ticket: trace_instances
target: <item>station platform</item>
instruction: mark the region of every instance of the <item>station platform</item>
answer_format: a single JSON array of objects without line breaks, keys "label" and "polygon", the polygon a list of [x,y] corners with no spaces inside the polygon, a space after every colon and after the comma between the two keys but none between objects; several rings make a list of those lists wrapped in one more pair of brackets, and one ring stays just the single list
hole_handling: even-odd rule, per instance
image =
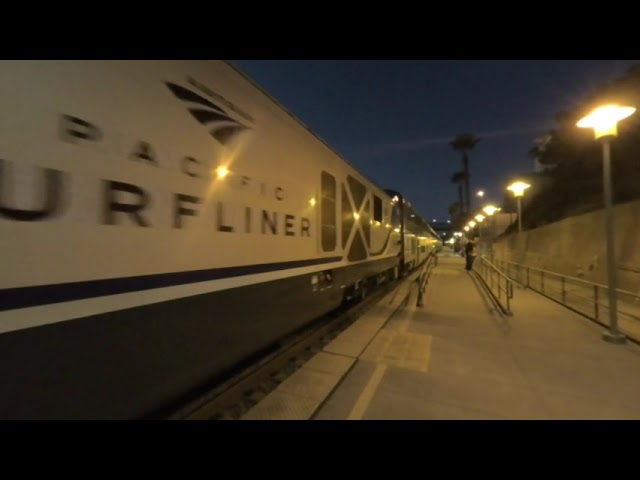
[{"label": "station platform", "polygon": [[431,274],[421,306],[416,306],[417,293],[416,273],[411,276],[249,411],[242,420],[541,420],[640,419],[640,347],[631,341],[619,346],[602,340],[603,327],[530,290],[517,287],[511,305],[513,316],[506,316],[495,309],[475,274],[464,270],[464,258],[443,253]]}]

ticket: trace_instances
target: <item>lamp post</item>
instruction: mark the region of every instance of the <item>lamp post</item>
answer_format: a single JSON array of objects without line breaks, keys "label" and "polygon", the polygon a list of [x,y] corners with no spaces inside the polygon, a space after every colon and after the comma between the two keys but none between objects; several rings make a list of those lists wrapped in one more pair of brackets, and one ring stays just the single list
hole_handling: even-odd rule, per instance
[{"label": "lamp post", "polygon": [[518,232],[520,233],[522,230],[522,220],[521,222],[522,212],[521,199],[524,193],[524,191],[530,187],[530,185],[524,182],[520,181],[516,181],[506,188],[511,191],[512,191],[514,195],[517,199],[518,213]]},{"label": "lamp post", "polygon": [[[492,205],[487,205],[481,210],[489,217],[493,217],[493,215],[497,212],[501,210],[501,209]],[[492,236],[496,236],[495,229],[496,231],[495,219],[492,223]]]},{"label": "lamp post", "polygon": [[496,212],[501,210],[501,209],[492,205],[486,205],[482,210],[489,218],[493,218],[490,229],[489,240],[490,241],[489,246],[490,255],[493,262],[493,241],[497,235],[496,230],[497,232],[496,222],[493,216]]},{"label": "lamp post", "polygon": [[478,226],[478,232],[480,240],[482,240],[482,223],[485,217],[485,216],[481,214],[478,214],[474,216],[474,218],[477,222]]},{"label": "lamp post", "polygon": [[577,123],[579,128],[593,128],[596,140],[600,139],[603,147],[603,177],[605,212],[605,227],[608,285],[609,312],[610,322],[610,331],[602,335],[604,340],[612,343],[623,344],[627,339],[618,331],[617,320],[617,293],[615,256],[614,245],[614,226],[612,206],[612,196],[610,150],[610,140],[617,135],[617,123],[635,112],[635,107],[622,107],[615,105],[607,105],[596,109]]},{"label": "lamp post", "polygon": [[486,252],[486,246],[485,244],[486,240],[484,235],[486,234],[486,229],[483,233],[483,222],[486,217],[482,214],[478,214],[473,217],[477,221],[478,231],[478,248],[483,256]]}]

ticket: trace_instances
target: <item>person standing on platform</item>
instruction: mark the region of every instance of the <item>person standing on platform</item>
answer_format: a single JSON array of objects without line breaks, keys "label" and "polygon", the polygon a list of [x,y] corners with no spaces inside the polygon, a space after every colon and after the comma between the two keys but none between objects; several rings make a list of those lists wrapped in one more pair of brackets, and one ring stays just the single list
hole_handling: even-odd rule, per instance
[{"label": "person standing on platform", "polygon": [[465,270],[470,271],[472,267],[477,254],[477,246],[473,240],[469,240],[465,247],[465,251],[466,263]]}]

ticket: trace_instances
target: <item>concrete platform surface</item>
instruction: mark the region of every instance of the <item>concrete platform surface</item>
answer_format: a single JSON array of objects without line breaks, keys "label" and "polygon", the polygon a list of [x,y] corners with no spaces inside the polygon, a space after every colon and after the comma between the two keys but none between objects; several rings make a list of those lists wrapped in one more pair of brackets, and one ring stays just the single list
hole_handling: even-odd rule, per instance
[{"label": "concrete platform surface", "polygon": [[464,270],[464,259],[453,256],[441,256],[428,284],[422,307],[416,307],[416,282],[404,282],[404,291],[396,292],[394,305],[390,295],[290,378],[246,415],[244,419],[391,420],[463,419],[468,420],[619,419],[640,419],[640,347],[632,343],[617,345],[602,341],[602,327],[530,290],[517,289],[512,304],[513,316],[505,317],[496,311],[483,292],[475,275]]}]

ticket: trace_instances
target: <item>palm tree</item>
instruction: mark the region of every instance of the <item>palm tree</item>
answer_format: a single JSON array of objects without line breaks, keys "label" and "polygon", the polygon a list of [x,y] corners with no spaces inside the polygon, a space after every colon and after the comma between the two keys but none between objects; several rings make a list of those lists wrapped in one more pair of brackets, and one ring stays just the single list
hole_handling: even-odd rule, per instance
[{"label": "palm tree", "polygon": [[527,153],[527,157],[534,160],[535,170],[538,171],[543,168],[543,167],[540,161],[541,158],[544,154],[546,148],[550,142],[552,138],[551,134],[548,133],[544,135],[535,139],[534,141],[534,145]]},{"label": "palm tree", "polygon": [[468,152],[472,150],[481,139],[470,133],[463,133],[456,136],[453,141],[450,142],[450,145],[453,149],[462,154],[463,171],[465,176],[464,180],[465,200],[466,213],[471,212],[470,201],[470,188],[469,181],[470,177],[468,156]]},{"label": "palm tree", "polygon": [[460,202],[454,202],[449,206],[448,211],[454,225],[456,229],[461,229],[465,218],[464,217],[463,204]]},{"label": "palm tree", "polygon": [[451,182],[457,185],[458,189],[458,201],[461,208],[464,204],[464,200],[462,186],[466,177],[464,171],[460,171],[454,173],[451,178]]},{"label": "palm tree", "polygon": [[534,170],[537,171],[539,170],[539,160],[542,155],[543,151],[542,150],[539,146],[535,145],[528,151],[527,156],[529,158],[533,160],[534,160]]}]

